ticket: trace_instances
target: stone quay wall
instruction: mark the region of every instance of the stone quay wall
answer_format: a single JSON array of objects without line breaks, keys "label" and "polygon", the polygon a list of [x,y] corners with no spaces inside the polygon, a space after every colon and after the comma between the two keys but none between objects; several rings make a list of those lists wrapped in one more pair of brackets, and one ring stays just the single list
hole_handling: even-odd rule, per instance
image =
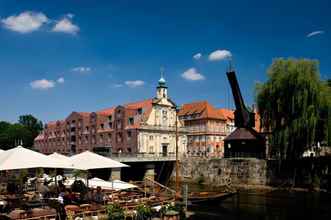
[{"label": "stone quay wall", "polygon": [[225,158],[213,159],[194,157],[195,158],[182,158],[180,165],[180,172],[185,181],[189,182],[202,183],[215,186],[220,186],[233,184],[262,185],[266,185],[268,182],[268,173],[267,160],[255,159],[238,159],[240,158],[232,159]]},{"label": "stone quay wall", "polygon": [[[294,161],[289,160],[280,162],[277,160],[268,159],[270,160],[247,158],[213,158],[191,157],[185,157],[180,162],[180,174],[184,181],[194,183],[202,183],[213,186],[236,185],[258,185],[262,186],[267,185],[279,187],[280,186],[289,186],[294,185],[298,187],[310,187],[317,184],[323,189],[331,190],[331,157],[305,158]],[[173,177],[175,177],[175,172],[173,172]]]}]

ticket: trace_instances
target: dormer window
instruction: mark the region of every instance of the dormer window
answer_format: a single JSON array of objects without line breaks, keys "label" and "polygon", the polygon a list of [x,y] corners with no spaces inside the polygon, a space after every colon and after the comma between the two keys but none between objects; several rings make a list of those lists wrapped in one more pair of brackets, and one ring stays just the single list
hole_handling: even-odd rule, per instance
[{"label": "dormer window", "polygon": [[138,108],[138,113],[140,116],[143,112],[143,109],[142,108]]},{"label": "dormer window", "polygon": [[131,125],[135,124],[134,123],[134,118],[132,117],[131,116],[128,120],[128,124]]}]

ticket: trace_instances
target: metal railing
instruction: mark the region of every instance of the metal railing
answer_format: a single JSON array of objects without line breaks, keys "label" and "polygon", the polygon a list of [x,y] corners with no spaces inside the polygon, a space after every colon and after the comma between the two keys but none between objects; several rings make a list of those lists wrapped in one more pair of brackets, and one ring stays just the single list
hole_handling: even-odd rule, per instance
[{"label": "metal railing", "polygon": [[133,161],[131,162],[138,161],[172,161],[176,159],[175,154],[174,152],[169,152],[167,153],[115,153],[109,154],[109,158],[110,157],[113,159],[124,162],[128,162]]}]

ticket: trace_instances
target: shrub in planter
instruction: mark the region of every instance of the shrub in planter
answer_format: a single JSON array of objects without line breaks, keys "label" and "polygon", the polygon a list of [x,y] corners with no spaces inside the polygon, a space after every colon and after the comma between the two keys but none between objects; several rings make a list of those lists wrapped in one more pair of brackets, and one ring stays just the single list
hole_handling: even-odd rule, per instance
[{"label": "shrub in planter", "polygon": [[110,220],[124,220],[124,209],[117,203],[113,203],[115,204],[111,204],[106,207],[108,218]]},{"label": "shrub in planter", "polygon": [[136,207],[137,218],[136,216],[136,219],[139,220],[147,220],[151,219],[152,215],[152,211],[151,207],[144,204],[141,204]]},{"label": "shrub in planter", "polygon": [[185,220],[186,219],[186,215],[184,210],[184,206],[182,204],[178,204],[179,203],[175,204],[168,204],[164,206],[161,207],[160,212],[161,217],[165,215],[164,214],[168,212],[169,211],[174,211],[178,212],[181,220]]},{"label": "shrub in planter", "polygon": [[316,173],[313,178],[312,185],[313,189],[315,190],[319,190],[320,188],[320,179],[318,175]]}]

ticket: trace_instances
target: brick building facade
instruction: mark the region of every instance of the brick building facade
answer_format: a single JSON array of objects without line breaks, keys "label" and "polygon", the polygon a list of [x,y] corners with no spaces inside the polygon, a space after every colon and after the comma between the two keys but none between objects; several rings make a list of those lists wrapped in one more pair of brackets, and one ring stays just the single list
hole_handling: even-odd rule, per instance
[{"label": "brick building facade", "polygon": [[220,111],[216,109],[206,101],[202,101],[200,102],[196,102],[183,105],[178,113],[179,119],[183,122],[185,127],[188,131],[188,142],[187,151],[188,155],[195,156],[208,156],[223,157],[224,149],[223,139],[225,138],[228,133],[227,130],[227,120]]},{"label": "brick building facade", "polygon": [[[210,104],[206,101],[201,101],[199,102],[190,103],[182,105],[182,106],[178,114],[179,118],[187,131],[187,138],[188,142],[187,147],[187,154],[192,156],[224,157],[224,138],[228,135],[235,130],[234,119],[234,111],[230,109],[223,108],[217,109]],[[259,116],[260,115],[256,114],[256,130],[259,130]]]},{"label": "brick building facade", "polygon": [[132,103],[117,106],[94,112],[72,112],[66,119],[47,123],[43,131],[36,138],[34,142],[34,147],[42,153],[49,154],[56,152],[68,155],[82,152],[87,150],[96,151],[100,149],[114,153],[125,154],[153,154],[166,155],[175,153],[175,129],[176,121],[178,122],[179,132],[178,144],[180,153],[185,153],[187,144],[186,135],[180,122],[176,118],[176,105],[168,96],[168,91],[165,80],[161,78],[158,84],[156,97],[154,98]]}]

